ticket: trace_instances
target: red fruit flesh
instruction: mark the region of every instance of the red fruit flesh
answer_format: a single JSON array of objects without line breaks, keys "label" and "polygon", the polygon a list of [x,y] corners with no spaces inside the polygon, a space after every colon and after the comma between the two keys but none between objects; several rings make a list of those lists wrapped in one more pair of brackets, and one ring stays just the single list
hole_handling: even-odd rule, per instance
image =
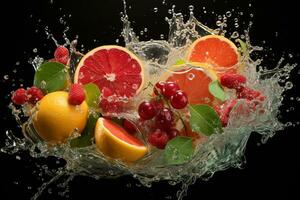
[{"label": "red fruit flesh", "polygon": [[157,129],[157,130],[149,135],[148,140],[150,144],[158,148],[159,149],[164,149],[166,145],[169,140],[169,138],[166,132],[162,131],[159,129]]},{"label": "red fruit flesh", "polygon": [[26,103],[28,99],[26,90],[24,88],[20,88],[16,90],[13,94],[11,98],[12,102],[17,105],[22,105]]},{"label": "red fruit flesh", "polygon": [[125,129],[126,130],[130,133],[133,134],[137,132],[135,131],[137,131],[135,126],[129,121],[126,119],[124,119],[123,122],[123,126]]},{"label": "red fruit flesh", "polygon": [[254,90],[247,87],[244,87],[240,88],[237,92],[237,97],[241,99],[245,99],[252,100],[256,99],[261,100],[263,101],[265,98],[260,91]]},{"label": "red fruit flesh", "polygon": [[71,105],[80,105],[85,99],[85,91],[81,84],[74,84],[70,87],[68,100]]},{"label": "red fruit flesh", "polygon": [[215,109],[219,116],[222,123],[223,127],[227,126],[229,119],[229,117],[230,113],[236,104],[237,104],[238,100],[236,99],[231,100],[227,101],[221,105],[216,106]]}]

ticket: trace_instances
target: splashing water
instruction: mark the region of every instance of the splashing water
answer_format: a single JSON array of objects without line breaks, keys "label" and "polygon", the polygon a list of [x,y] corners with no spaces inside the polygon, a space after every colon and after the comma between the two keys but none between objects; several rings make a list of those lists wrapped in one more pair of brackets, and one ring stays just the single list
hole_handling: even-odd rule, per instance
[{"label": "splashing water", "polygon": [[[97,178],[111,178],[130,174],[141,182],[144,186],[150,187],[153,182],[167,180],[171,184],[182,183],[182,188],[177,194],[178,199],[182,199],[186,193],[189,185],[194,183],[199,178],[206,179],[218,171],[233,167],[240,167],[244,162],[243,158],[246,144],[251,133],[255,131],[262,135],[262,141],[265,142],[278,131],[284,129],[286,125],[279,121],[278,117],[283,100],[283,93],[293,87],[292,82],[288,81],[291,71],[297,66],[293,64],[284,64],[284,58],[280,60],[278,65],[272,69],[267,69],[260,67],[261,59],[252,60],[250,56],[253,52],[263,50],[259,47],[251,46],[248,28],[244,33],[233,32],[230,39],[245,39],[247,48],[244,52],[239,64],[246,66],[242,72],[247,78],[251,87],[260,90],[267,98],[265,102],[253,112],[241,117],[240,110],[234,109],[230,116],[230,121],[222,134],[215,134],[211,136],[202,144],[198,145],[192,158],[187,164],[167,166],[162,162],[162,151],[155,150],[145,157],[129,166],[117,160],[109,161],[102,155],[95,151],[95,145],[82,148],[71,148],[70,142],[50,148],[42,142],[35,132],[30,119],[23,120],[30,115],[26,112],[31,109],[26,107],[21,110],[16,109],[13,105],[9,105],[17,121],[22,127],[24,138],[19,138],[9,131],[6,132],[7,138],[5,145],[0,151],[13,154],[19,151],[29,150],[31,156],[35,158],[53,156],[65,159],[66,163],[64,168],[57,170],[56,175],[50,181],[43,184],[32,199],[37,199],[41,194],[51,183],[56,181],[66,174],[70,175],[66,182],[70,181],[75,175],[83,175]],[[159,75],[163,73],[180,59],[184,59],[188,46],[196,39],[209,34],[226,35],[226,20],[232,16],[232,12],[228,11],[225,15],[220,17],[216,23],[218,28],[213,30],[197,20],[193,13],[194,7],[189,5],[190,17],[185,23],[183,14],[175,12],[175,5],[169,12],[172,16],[166,19],[169,26],[169,32],[167,40],[160,40],[140,41],[132,28],[126,10],[126,2],[124,1],[124,11],[121,19],[123,23],[122,35],[127,48],[136,54],[144,63],[148,82],[157,82]],[[76,41],[70,42],[66,36],[67,29],[63,32],[66,45],[71,45],[71,71],[75,69],[77,62],[81,55],[76,52]],[[38,56],[32,61],[35,71],[44,60]],[[121,113],[121,117],[125,117],[136,121],[136,116],[129,115],[130,111]],[[50,31],[46,28],[46,34],[58,45]],[[241,99],[238,104],[245,108],[246,103]],[[189,73],[189,80],[193,80],[195,74]],[[136,99],[137,103],[144,95],[143,93]],[[154,8],[154,13],[158,12],[158,8]],[[148,32],[147,28],[142,32]],[[146,88],[144,93],[148,93]]]}]

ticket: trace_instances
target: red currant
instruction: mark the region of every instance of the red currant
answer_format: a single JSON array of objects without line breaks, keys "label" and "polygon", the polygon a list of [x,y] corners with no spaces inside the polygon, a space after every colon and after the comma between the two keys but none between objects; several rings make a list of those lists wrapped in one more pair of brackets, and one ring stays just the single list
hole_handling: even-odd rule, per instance
[{"label": "red currant", "polygon": [[172,128],[173,120],[173,114],[171,110],[167,108],[164,108],[160,110],[157,114],[155,118],[155,123],[156,127],[161,129],[164,130],[168,130],[171,126]]},{"label": "red currant", "polygon": [[168,99],[173,95],[180,89],[178,85],[176,83],[172,82],[167,82],[164,87],[164,90],[162,92],[163,95]]},{"label": "red currant", "polygon": [[123,126],[125,129],[126,130],[130,133],[132,134],[136,133],[136,128],[129,120],[125,119],[123,121]]},{"label": "red currant", "polygon": [[28,99],[26,90],[24,88],[20,88],[16,90],[13,94],[11,98],[11,99],[13,103],[18,105],[22,105],[26,103]]},{"label": "red currant", "polygon": [[164,102],[160,99],[158,100],[152,100],[150,101],[154,107],[156,113],[158,113],[163,107],[164,109]]},{"label": "red currant", "polygon": [[154,132],[149,135],[148,140],[150,144],[160,149],[164,149],[166,145],[169,140],[169,138],[166,132],[159,130],[161,129],[156,129]]},{"label": "red currant", "polygon": [[170,140],[178,136],[180,132],[178,132],[180,131],[175,128],[171,128],[171,129],[167,131],[167,132],[169,139]]},{"label": "red currant", "polygon": [[157,95],[162,94],[165,89],[165,86],[166,82],[162,81],[158,82],[157,82],[154,87],[154,93]]},{"label": "red currant", "polygon": [[177,109],[181,109],[185,108],[188,103],[188,98],[185,92],[178,90],[175,94],[171,96],[170,102],[173,108]]},{"label": "red currant", "polygon": [[147,120],[152,119],[155,115],[156,114],[155,109],[152,103],[148,102],[149,101],[146,101],[142,102],[139,106],[138,111],[139,115],[142,119]]}]

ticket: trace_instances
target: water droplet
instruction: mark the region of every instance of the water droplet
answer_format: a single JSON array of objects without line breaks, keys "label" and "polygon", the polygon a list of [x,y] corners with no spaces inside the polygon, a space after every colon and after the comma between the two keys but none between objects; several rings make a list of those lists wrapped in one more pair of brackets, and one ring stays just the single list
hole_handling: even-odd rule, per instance
[{"label": "water droplet", "polygon": [[164,34],[160,34],[160,39],[164,39]]},{"label": "water droplet", "polygon": [[293,58],[293,55],[292,54],[288,54],[289,58]]},{"label": "water droplet", "polygon": [[249,3],[249,7],[252,7],[252,5],[253,4]]},{"label": "water droplet", "polygon": [[148,29],[146,28],[144,28],[144,32],[148,32]]},{"label": "water droplet", "polygon": [[238,25],[240,24],[236,23],[234,24],[235,28],[238,28],[240,26]]},{"label": "water droplet", "polygon": [[9,75],[4,75],[3,79],[4,77],[4,80],[8,80],[9,79]]},{"label": "water droplet", "polygon": [[172,10],[170,9],[168,9],[168,14],[172,14]]},{"label": "water droplet", "polygon": [[285,88],[286,89],[288,90],[293,88],[293,83],[289,81],[287,83],[286,81]]},{"label": "water droplet", "polygon": [[166,4],[166,0],[163,0],[162,3],[163,5]]},{"label": "water droplet", "polygon": [[300,102],[300,97],[296,97],[296,101]]},{"label": "water droplet", "polygon": [[239,33],[236,31],[232,33],[234,34],[230,35],[232,36],[230,37],[234,39],[239,37]]},{"label": "water droplet", "polygon": [[35,53],[39,52],[38,51],[37,48],[34,48],[33,51]]},{"label": "water droplet", "polygon": [[132,89],[137,90],[138,89],[138,85],[137,84],[133,84],[132,87]]},{"label": "water droplet", "polygon": [[116,39],[115,42],[118,43],[119,43],[119,39]]},{"label": "water droplet", "polygon": [[20,65],[20,61],[17,61],[15,65],[18,65],[16,66]]},{"label": "water droplet", "polygon": [[250,16],[252,18],[255,16],[251,13]]},{"label": "water droplet", "polygon": [[195,74],[191,73],[190,72],[187,76],[187,77],[189,80],[193,80],[195,78]]},{"label": "water droplet", "polygon": [[231,17],[232,13],[229,11],[227,11],[226,14],[227,17]]},{"label": "water droplet", "polygon": [[290,100],[293,101],[294,99],[294,97],[290,97]]},{"label": "water droplet", "polygon": [[144,35],[144,31],[140,31],[140,35]]},{"label": "water droplet", "polygon": [[191,13],[192,11],[193,13],[194,7],[193,5],[189,5],[189,9]]},{"label": "water droplet", "polygon": [[17,155],[16,158],[16,160],[21,160],[21,157]]},{"label": "water droplet", "polygon": [[155,6],[153,10],[156,14],[158,12],[158,8],[156,7]]}]

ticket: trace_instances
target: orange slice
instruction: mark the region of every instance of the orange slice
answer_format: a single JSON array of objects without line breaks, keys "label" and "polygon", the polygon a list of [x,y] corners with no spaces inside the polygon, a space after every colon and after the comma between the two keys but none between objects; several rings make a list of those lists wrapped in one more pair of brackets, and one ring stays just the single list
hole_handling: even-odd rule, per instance
[{"label": "orange slice", "polygon": [[215,99],[209,91],[209,84],[218,78],[216,73],[209,64],[201,63],[189,63],[187,64],[179,65],[175,65],[168,69],[168,71],[162,76],[161,80],[166,81],[170,81],[175,82],[179,85],[180,89],[184,91],[187,95],[190,104],[211,104]]},{"label": "orange slice", "polygon": [[85,55],[81,60],[77,67],[74,78],[74,82],[83,84],[92,83],[96,84],[99,88],[101,92],[103,88],[107,88],[111,91],[116,95],[120,97],[131,97],[138,93],[142,88],[144,79],[142,63],[135,55],[125,48],[120,46],[112,45],[108,46],[101,46],[92,50]]},{"label": "orange slice", "polygon": [[213,66],[218,73],[228,72],[228,71],[232,72],[236,72],[237,64],[238,64],[240,55],[236,46],[233,42],[226,38],[222,36],[216,35],[209,35],[202,37],[193,42],[188,52],[187,57],[187,61],[192,62],[208,63]]},{"label": "orange slice", "polygon": [[148,152],[148,148],[137,138],[131,135],[124,129],[110,120],[103,118],[99,118],[96,124],[95,131],[95,139],[97,148],[105,155],[112,158],[121,160],[126,162],[130,162],[135,161],[141,158]]}]

